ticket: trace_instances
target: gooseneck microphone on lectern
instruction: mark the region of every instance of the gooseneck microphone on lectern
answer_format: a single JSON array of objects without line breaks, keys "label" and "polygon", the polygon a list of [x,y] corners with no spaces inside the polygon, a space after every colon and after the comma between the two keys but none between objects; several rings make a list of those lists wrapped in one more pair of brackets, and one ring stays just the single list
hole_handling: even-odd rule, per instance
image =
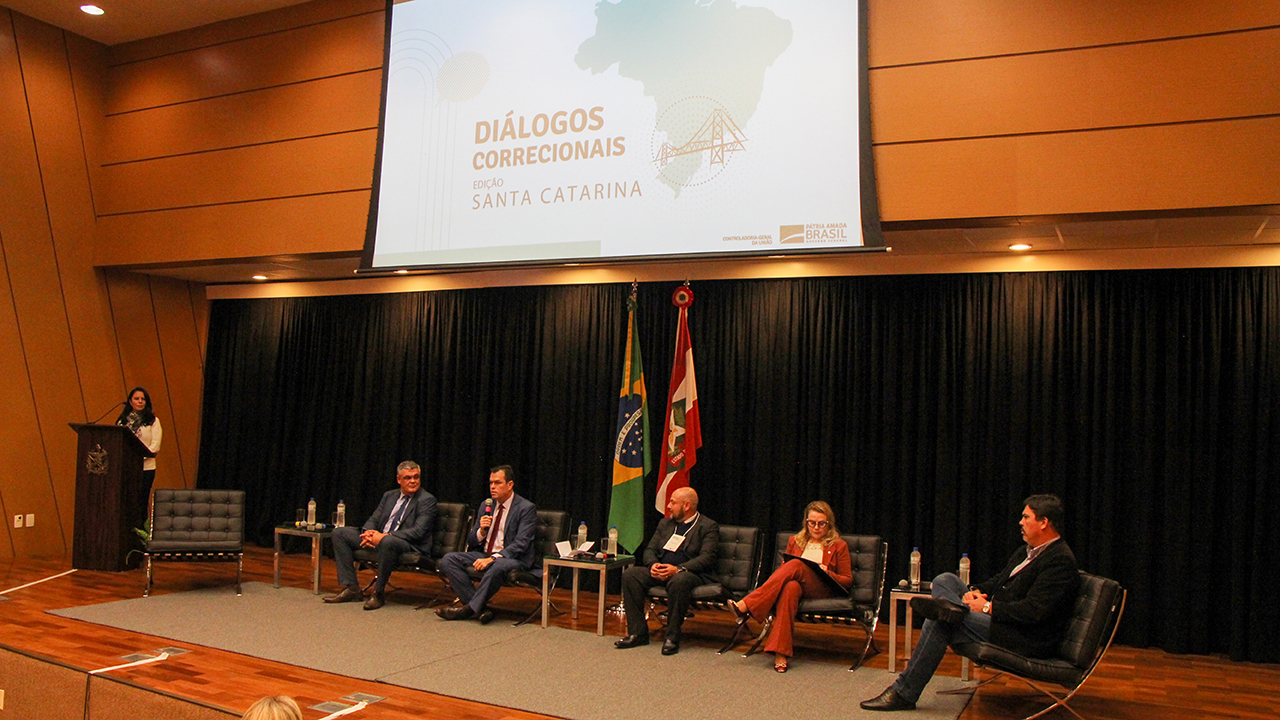
[{"label": "gooseneck microphone on lectern", "polygon": [[127,400],[115,404],[90,424],[96,424],[99,422],[109,414],[118,408],[128,403]]},{"label": "gooseneck microphone on lectern", "polygon": [[[483,516],[492,516],[493,512],[493,499],[490,498],[485,500],[483,511],[484,509]],[[487,537],[491,527],[481,527],[482,537]]]}]

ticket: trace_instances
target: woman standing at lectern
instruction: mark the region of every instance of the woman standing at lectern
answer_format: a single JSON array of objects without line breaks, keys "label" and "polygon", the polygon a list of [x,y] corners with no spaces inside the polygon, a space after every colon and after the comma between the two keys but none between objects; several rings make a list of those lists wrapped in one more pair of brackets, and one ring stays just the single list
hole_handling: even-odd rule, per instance
[{"label": "woman standing at lectern", "polygon": [[[129,428],[153,454],[158,454],[162,437],[161,423],[153,412],[151,400],[147,391],[141,387],[135,387],[129,394],[124,408],[115,424]],[[154,457],[144,458],[143,469],[143,506],[149,505],[150,490],[155,476],[156,462]]]}]

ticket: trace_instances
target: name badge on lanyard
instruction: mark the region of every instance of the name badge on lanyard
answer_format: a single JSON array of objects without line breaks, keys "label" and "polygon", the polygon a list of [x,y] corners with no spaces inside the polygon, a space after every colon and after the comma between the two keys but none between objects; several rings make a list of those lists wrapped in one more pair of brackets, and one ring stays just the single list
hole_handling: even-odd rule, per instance
[{"label": "name badge on lanyard", "polygon": [[698,519],[700,519],[700,513],[694,520],[685,534],[673,533],[663,547],[664,551],[674,552],[679,550],[686,538],[686,534],[695,526]]}]

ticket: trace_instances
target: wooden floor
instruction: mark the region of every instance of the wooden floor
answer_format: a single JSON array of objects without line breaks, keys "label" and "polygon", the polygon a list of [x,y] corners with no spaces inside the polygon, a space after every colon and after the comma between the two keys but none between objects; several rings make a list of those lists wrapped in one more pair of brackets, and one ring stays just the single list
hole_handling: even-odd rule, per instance
[{"label": "wooden floor", "polygon": [[[307,669],[47,615],[44,610],[140,597],[144,577],[139,570],[124,573],[78,572],[8,594],[8,601],[0,601],[0,642],[15,649],[86,670],[118,665],[122,656],[172,645],[199,650],[153,664],[113,672],[113,677],[240,713],[263,695],[282,693],[295,697],[304,708],[334,697],[334,688],[388,697],[359,714],[364,718],[446,717],[467,719],[538,718],[542,716]],[[1114,647],[1072,705],[1090,719],[1275,718],[1280,686],[1280,666],[1236,663],[1213,657],[1172,655],[1155,650]],[[1002,677],[983,687],[962,715],[962,720],[1002,720],[1022,717],[1041,707],[1022,683]],[[801,626],[797,631],[797,663],[824,662],[848,665],[855,651],[857,633],[846,628]],[[164,564],[157,573],[157,594],[230,584],[234,579],[233,565]],[[29,559],[0,564],[0,592],[69,570],[69,560]],[[715,646],[731,633],[729,613],[701,613],[686,623],[686,642]],[[388,602],[418,603],[433,596],[440,587],[434,579],[395,576],[400,589],[388,596]],[[533,591],[507,589],[494,598],[500,618],[513,621],[538,605]],[[251,547],[246,551],[245,581],[272,582],[272,557],[269,549]],[[283,583],[297,587],[309,587],[309,557],[303,553],[285,557]],[[557,626],[595,632],[594,595],[583,593],[584,611],[577,622],[562,614],[552,620]],[[958,675],[959,661],[949,654],[939,673]],[[611,615],[605,632],[621,636],[623,628],[620,618]],[[332,562],[325,560],[324,584],[330,591],[334,586]],[[887,655],[881,654],[867,660],[872,667],[886,667]],[[876,634],[880,648],[887,648],[886,622]],[[1072,716],[1058,708],[1045,717],[1060,719]],[[566,605],[569,591],[555,591],[558,604]],[[304,709],[304,717],[314,720],[325,713]],[[492,632],[503,632],[503,624],[495,622]]]}]

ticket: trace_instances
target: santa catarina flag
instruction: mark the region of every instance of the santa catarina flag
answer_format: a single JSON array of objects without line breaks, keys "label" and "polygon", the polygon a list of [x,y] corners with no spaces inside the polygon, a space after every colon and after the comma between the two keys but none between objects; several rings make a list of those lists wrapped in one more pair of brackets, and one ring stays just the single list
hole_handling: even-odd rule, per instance
[{"label": "santa catarina flag", "polygon": [[608,523],[617,528],[619,544],[631,552],[637,551],[643,539],[643,502],[644,480],[651,470],[649,443],[649,415],[638,334],[635,324],[636,308],[636,288],[634,284],[628,303],[628,322],[623,377],[619,400],[613,461],[612,490]]},{"label": "santa catarina flag", "polygon": [[655,500],[656,509],[665,514],[670,495],[678,488],[689,486],[689,472],[696,462],[696,449],[701,446],[701,439],[693,356],[688,327],[687,311],[693,300],[693,294],[687,284],[675,290],[672,301],[679,309],[677,339],[668,398],[661,468],[661,478]]}]

